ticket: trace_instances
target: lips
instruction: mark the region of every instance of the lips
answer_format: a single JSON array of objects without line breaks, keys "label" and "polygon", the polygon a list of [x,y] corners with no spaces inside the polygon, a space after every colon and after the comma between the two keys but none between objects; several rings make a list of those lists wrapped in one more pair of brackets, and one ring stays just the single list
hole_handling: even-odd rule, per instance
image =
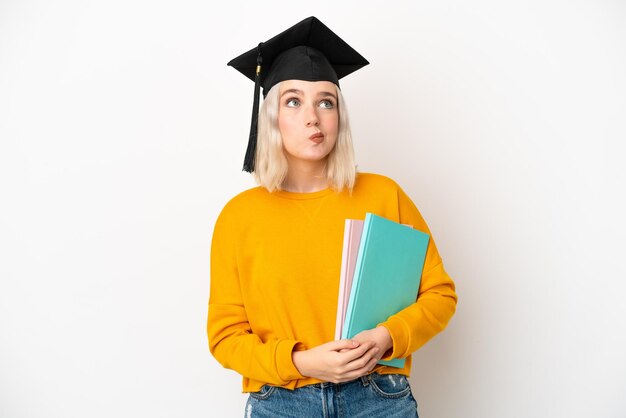
[{"label": "lips", "polygon": [[312,135],[308,138],[313,142],[318,144],[324,141],[324,135],[321,133],[317,133]]}]

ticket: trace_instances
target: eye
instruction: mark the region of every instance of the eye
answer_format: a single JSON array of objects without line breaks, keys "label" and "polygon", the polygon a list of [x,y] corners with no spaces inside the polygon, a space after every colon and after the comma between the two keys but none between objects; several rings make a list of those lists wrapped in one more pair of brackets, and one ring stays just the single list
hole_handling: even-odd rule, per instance
[{"label": "eye", "polygon": [[323,99],[325,100],[321,100],[319,106],[322,108],[326,109],[330,109],[334,108],[334,103],[332,100],[328,99]]},{"label": "eye", "polygon": [[296,98],[290,98],[285,101],[287,107],[297,107],[300,105],[300,101]]}]

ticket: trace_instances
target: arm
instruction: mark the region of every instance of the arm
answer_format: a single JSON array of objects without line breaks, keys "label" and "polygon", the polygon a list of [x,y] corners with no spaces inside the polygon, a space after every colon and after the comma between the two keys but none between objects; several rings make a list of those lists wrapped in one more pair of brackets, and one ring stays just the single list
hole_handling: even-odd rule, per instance
[{"label": "arm", "polygon": [[456,308],[457,298],[453,281],[446,272],[429,229],[418,210],[408,196],[398,186],[398,207],[400,223],[413,225],[414,227],[431,235],[421,278],[417,301],[380,324],[374,329],[361,332],[353,338],[359,342],[374,341],[380,349],[380,354],[384,360],[406,357],[418,349],[446,327]]},{"label": "arm", "polygon": [[455,312],[457,300],[454,283],[445,270],[432,235],[426,223],[415,205],[402,189],[398,187],[398,206],[401,223],[413,224],[415,228],[423,231],[431,235],[428,247],[417,299],[415,303],[396,314],[380,325],[388,329],[393,341],[393,349],[388,358],[403,358],[415,351],[444,329]]},{"label": "arm", "polygon": [[226,209],[219,216],[214,229],[211,248],[211,280],[207,327],[207,332],[210,351],[219,363],[225,367],[236,371],[246,377],[276,385],[284,385],[290,380],[303,378],[291,360],[291,352],[300,342],[286,339],[276,339],[264,341],[252,332],[248,319],[241,291],[236,252],[237,237]]}]

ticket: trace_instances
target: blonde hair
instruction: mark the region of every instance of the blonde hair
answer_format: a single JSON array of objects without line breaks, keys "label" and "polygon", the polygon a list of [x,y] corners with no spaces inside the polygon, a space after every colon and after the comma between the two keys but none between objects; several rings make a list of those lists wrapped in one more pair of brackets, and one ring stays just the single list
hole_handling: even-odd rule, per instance
[{"label": "blonde hair", "polygon": [[[257,182],[271,192],[282,189],[282,185],[286,177],[288,169],[288,163],[283,150],[282,138],[278,126],[279,95],[281,82],[276,84],[270,90],[266,96],[259,113],[254,177]],[[354,186],[357,174],[352,138],[347,110],[344,99],[338,86],[336,89],[338,102],[339,122],[339,128],[337,140],[332,150],[328,156],[326,171],[326,176],[329,186],[336,191],[342,191],[345,187],[351,192]]]}]

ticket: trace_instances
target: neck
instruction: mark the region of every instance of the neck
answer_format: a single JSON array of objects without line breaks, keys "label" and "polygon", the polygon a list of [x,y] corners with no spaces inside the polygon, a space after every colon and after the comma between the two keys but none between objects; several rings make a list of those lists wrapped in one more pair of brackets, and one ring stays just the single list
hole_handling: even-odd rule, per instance
[{"label": "neck", "polygon": [[317,164],[304,164],[293,161],[289,161],[289,167],[287,175],[282,185],[283,189],[290,192],[309,193],[319,191],[328,188],[328,183],[326,177],[326,161],[322,161]]}]

